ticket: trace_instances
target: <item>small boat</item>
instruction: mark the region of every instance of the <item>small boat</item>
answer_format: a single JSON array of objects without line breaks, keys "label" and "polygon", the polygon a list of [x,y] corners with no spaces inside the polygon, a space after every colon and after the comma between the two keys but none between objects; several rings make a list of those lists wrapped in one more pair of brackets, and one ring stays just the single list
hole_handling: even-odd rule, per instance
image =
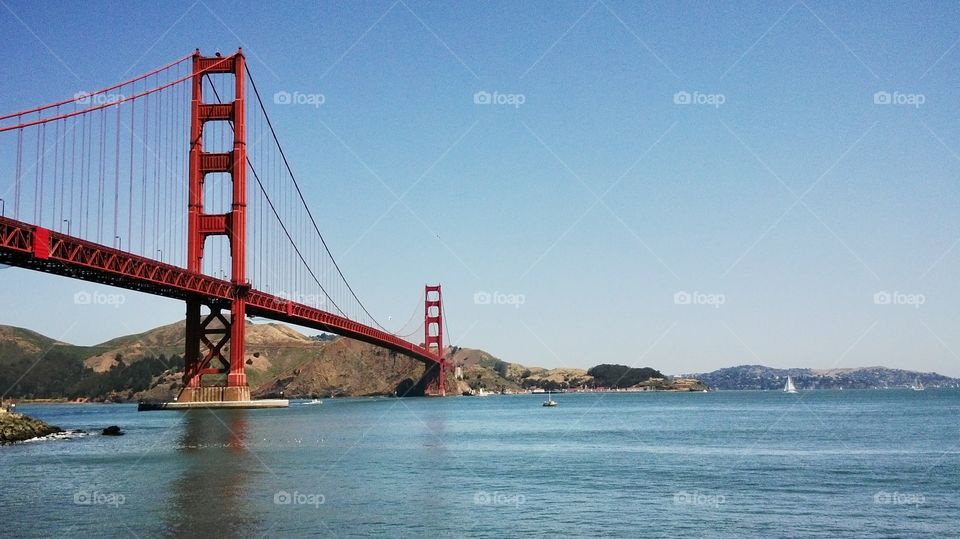
[{"label": "small boat", "polygon": [[788,376],[783,392],[792,394],[797,393],[797,390],[790,376]]},{"label": "small boat", "polygon": [[310,401],[303,403],[306,405],[312,405],[323,404],[323,401],[315,398]]},{"label": "small boat", "polygon": [[558,403],[552,399],[549,392],[548,393],[548,399],[541,404],[545,407],[553,407],[557,406]]},{"label": "small boat", "polygon": [[911,390],[916,391],[924,391],[925,389],[923,385],[920,381],[918,377],[917,377],[913,385],[911,385]]}]

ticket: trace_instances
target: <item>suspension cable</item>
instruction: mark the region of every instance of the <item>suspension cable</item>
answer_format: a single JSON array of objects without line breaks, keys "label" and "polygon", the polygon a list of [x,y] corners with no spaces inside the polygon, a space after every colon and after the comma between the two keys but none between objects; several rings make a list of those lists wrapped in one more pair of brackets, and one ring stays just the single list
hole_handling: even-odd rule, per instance
[{"label": "suspension cable", "polygon": [[361,300],[360,300],[350,284],[347,280],[322,235],[291,168],[274,129],[271,120],[267,114],[262,100],[249,68],[245,64],[245,69],[272,136],[278,148],[284,164],[288,172],[310,220],[324,248],[341,278],[353,297],[362,309],[373,322],[376,325],[381,329],[389,333],[391,332],[380,324],[367,309]]},{"label": "suspension cable", "polygon": [[418,332],[423,326],[422,322],[417,326],[409,333],[400,335],[399,331],[402,331],[412,321],[413,321],[419,311],[420,306],[423,302],[424,296],[422,293],[418,302],[413,312],[409,318],[400,328],[396,336],[404,338],[409,337]]},{"label": "suspension cable", "polygon": [[[337,304],[333,298],[328,293],[305,259],[274,205],[262,182],[256,169],[248,156],[246,160],[252,171],[255,179],[268,204],[284,232],[298,256],[312,277],[326,297],[342,316],[350,318]],[[219,104],[222,103],[218,92],[214,84],[210,85]],[[232,122],[228,122],[234,132],[235,128]]]},{"label": "suspension cable", "polygon": [[15,113],[8,114],[0,116],[0,120],[5,120],[12,117],[35,113],[52,108],[76,102],[81,98],[87,98],[99,95],[121,87],[129,85],[176,66],[179,64],[192,57],[194,52],[166,65],[132,79],[111,86],[91,93],[84,93],[73,98]]},{"label": "suspension cable", "polygon": [[[110,107],[114,107],[126,102],[135,100],[166,89],[193,77],[194,73],[191,73],[158,87],[140,92],[131,96],[119,99],[84,109],[46,118],[43,118],[15,125],[0,127],[0,132],[11,131],[9,130],[20,129],[85,114]],[[220,61],[207,67],[198,74],[204,73],[216,67],[221,63],[226,61],[231,57],[225,57]],[[13,116],[21,117],[22,113],[12,114]]]}]

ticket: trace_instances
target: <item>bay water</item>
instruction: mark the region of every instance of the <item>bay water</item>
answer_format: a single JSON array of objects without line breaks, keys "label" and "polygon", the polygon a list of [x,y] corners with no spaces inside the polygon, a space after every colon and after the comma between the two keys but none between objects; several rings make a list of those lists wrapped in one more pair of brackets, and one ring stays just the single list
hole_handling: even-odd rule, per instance
[{"label": "bay water", "polygon": [[[930,390],[919,392],[905,390],[776,392],[554,394],[558,407],[542,407],[543,395],[435,398],[336,398],[319,404],[293,400],[289,409],[137,412],[135,404],[23,404],[18,411],[67,429],[82,429],[90,434],[0,447],[0,535],[7,537],[95,536],[296,537],[302,536],[485,537],[526,536],[715,537],[960,537],[960,390]],[[117,424],[127,433],[121,437],[102,436],[99,430]]]}]

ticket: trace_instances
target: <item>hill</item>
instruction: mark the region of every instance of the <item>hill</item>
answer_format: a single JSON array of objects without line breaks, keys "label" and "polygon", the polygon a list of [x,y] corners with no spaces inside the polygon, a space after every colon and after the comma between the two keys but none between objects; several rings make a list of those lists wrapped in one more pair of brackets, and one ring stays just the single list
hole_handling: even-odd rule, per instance
[{"label": "hill", "polygon": [[[425,364],[403,355],[357,341],[344,338],[337,338],[329,341],[314,343],[311,353],[304,361],[289,363],[287,368],[279,370],[274,376],[260,384],[251,383],[253,398],[287,397],[292,398],[311,398],[337,396],[401,395],[421,395],[425,389],[419,384],[426,371]],[[271,351],[270,343],[264,343],[265,355]],[[452,378],[448,378],[447,384],[452,383]]]},{"label": "hill", "polygon": [[757,365],[742,365],[709,372],[690,375],[701,380],[712,388],[723,390],[778,390],[784,387],[787,376],[792,377],[796,386],[801,389],[865,389],[907,387],[918,380],[928,387],[960,387],[960,380],[935,373],[926,373],[881,367],[822,369],[808,369],[804,368],[780,369]]},{"label": "hill", "polygon": [[[94,346],[78,346],[57,341],[23,328],[0,326],[0,385],[10,389],[5,397],[109,401],[170,400],[179,393],[183,366],[184,322],[157,327],[142,333],[119,337]],[[253,324],[248,322],[245,364],[252,395],[256,398],[284,396],[290,398],[313,398],[334,396],[415,395],[424,393],[421,382],[426,367],[414,359],[357,341],[329,335],[308,337],[282,324]],[[620,365],[600,365],[588,371],[576,368],[547,369],[506,362],[482,350],[452,347],[445,351],[461,375],[457,380],[455,371],[448,372],[446,383],[448,394],[454,395],[479,391],[513,392],[539,388],[549,390],[605,388],[674,389],[694,389],[700,387],[695,380],[680,383],[651,368],[638,369]]]},{"label": "hill", "polygon": [[[170,400],[179,392],[183,368],[184,322],[162,326],[142,333],[119,337],[94,346],[79,346],[60,342],[24,328],[0,325],[0,387],[10,388],[4,396],[12,398],[114,401]],[[395,392],[415,394],[423,389],[417,385],[425,370],[423,364],[413,359],[353,340],[332,336],[308,337],[282,324],[248,324],[245,363],[252,394],[258,398],[282,393],[289,397],[389,395]],[[451,372],[450,384],[456,388]]]}]

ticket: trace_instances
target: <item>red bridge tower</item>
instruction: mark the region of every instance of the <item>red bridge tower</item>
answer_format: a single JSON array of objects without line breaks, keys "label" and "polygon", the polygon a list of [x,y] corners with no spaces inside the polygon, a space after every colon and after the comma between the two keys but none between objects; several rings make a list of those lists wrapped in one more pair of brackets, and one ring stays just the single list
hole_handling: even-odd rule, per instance
[{"label": "red bridge tower", "polygon": [[[440,285],[432,286],[428,284],[425,288],[425,303],[424,346],[428,352],[432,352],[440,358],[440,362],[430,367],[435,372],[431,376],[436,376],[436,392],[441,396],[445,396],[445,373],[446,361],[444,357],[442,311],[442,294]],[[433,386],[432,379],[427,386]]]},{"label": "red bridge tower", "polygon": [[[198,49],[193,56],[192,98],[189,164],[188,247],[187,270],[201,274],[205,239],[210,236],[222,235],[227,237],[230,245],[233,297],[229,304],[208,304],[210,311],[205,317],[201,313],[201,301],[193,298],[187,301],[184,387],[178,400],[182,402],[239,401],[251,400],[244,368],[244,346],[246,297],[251,287],[245,276],[246,207],[246,143],[244,84],[245,60],[241,50],[229,57],[202,57]],[[232,182],[232,200],[229,212],[222,214],[210,214],[204,212],[204,183],[206,174],[228,173]],[[205,74],[233,74],[235,81],[235,99],[228,103],[204,103],[202,92]],[[203,145],[203,130],[205,123],[215,121],[232,122],[234,137],[232,151],[221,153],[206,152]],[[203,375],[226,374],[226,385],[203,387],[201,383]],[[227,319],[221,311],[228,306],[231,315]],[[225,357],[225,348],[229,349],[229,358]]]}]

